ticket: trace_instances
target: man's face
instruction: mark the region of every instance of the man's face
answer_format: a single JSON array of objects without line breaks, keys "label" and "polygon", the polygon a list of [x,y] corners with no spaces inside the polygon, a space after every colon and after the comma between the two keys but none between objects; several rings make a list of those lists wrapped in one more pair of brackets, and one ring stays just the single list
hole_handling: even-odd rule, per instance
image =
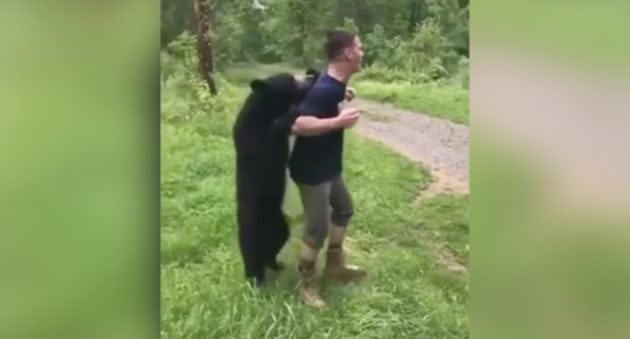
[{"label": "man's face", "polygon": [[345,51],[347,59],[352,66],[355,71],[358,71],[361,67],[362,62],[364,53],[361,41],[357,35],[354,40],[353,46]]}]

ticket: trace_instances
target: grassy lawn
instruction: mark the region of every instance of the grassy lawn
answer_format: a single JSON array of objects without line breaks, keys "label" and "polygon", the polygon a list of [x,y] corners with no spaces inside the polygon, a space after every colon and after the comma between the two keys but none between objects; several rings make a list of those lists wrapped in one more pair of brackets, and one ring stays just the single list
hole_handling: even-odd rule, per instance
[{"label": "grassy lawn", "polygon": [[[347,138],[344,173],[355,203],[356,215],[351,226],[349,245],[351,261],[368,269],[369,278],[360,285],[342,286],[324,284],[321,292],[329,304],[328,310],[316,311],[302,305],[295,295],[297,275],[294,269],[302,226],[298,221],[291,227],[292,238],[281,256],[290,266],[285,272],[271,276],[271,284],[259,293],[249,290],[244,283],[242,266],[237,244],[234,192],[234,153],[228,130],[247,90],[220,83],[222,94],[210,103],[195,102],[190,90],[182,90],[186,81],[170,81],[162,86],[162,146],[161,201],[162,205],[161,332],[163,338],[458,338],[468,337],[467,297],[467,277],[446,270],[437,262],[433,244],[445,244],[459,261],[466,262],[468,237],[467,198],[441,196],[414,204],[418,191],[429,182],[428,174],[413,163],[389,151],[379,144],[351,134]],[[299,202],[294,191],[289,191],[287,205],[299,215]]]},{"label": "grassy lawn", "polygon": [[418,111],[436,117],[449,120],[457,123],[468,124],[468,91],[460,86],[450,85],[441,85],[429,83],[425,84],[397,83],[387,83],[365,80],[353,81],[351,85],[356,89],[359,96],[376,101],[391,103],[400,108],[413,111]]},{"label": "grassy lawn", "polygon": [[[420,112],[436,117],[449,120],[457,123],[468,124],[468,90],[456,85],[428,83],[424,84],[398,83],[386,83],[362,79],[360,80],[352,80],[350,85],[356,89],[359,97],[377,101],[391,103],[402,109]],[[261,64],[239,64],[232,66],[223,73],[226,78],[232,82],[246,84],[256,77],[263,77],[276,72],[287,71],[302,74],[306,71],[289,66],[280,64],[265,65]]]}]

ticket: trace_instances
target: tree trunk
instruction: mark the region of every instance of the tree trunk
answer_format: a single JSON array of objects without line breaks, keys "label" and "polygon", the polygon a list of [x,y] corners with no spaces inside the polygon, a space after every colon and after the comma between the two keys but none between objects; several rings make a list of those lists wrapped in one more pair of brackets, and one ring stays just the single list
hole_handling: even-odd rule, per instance
[{"label": "tree trunk", "polygon": [[215,82],[213,78],[214,69],[213,68],[213,61],[212,46],[210,24],[210,7],[207,1],[214,1],[212,0],[195,0],[195,10],[197,18],[197,49],[199,61],[199,72],[208,85],[210,93],[213,95],[217,95],[217,90]]}]

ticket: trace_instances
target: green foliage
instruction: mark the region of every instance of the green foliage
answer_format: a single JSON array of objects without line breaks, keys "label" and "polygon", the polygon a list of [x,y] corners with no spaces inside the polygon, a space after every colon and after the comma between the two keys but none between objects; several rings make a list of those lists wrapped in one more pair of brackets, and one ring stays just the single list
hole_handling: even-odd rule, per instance
[{"label": "green foliage", "polygon": [[359,30],[356,24],[354,19],[346,17],[345,19],[344,17],[343,23],[339,28],[343,29],[356,34],[359,34]]},{"label": "green foliage", "polygon": [[392,50],[390,44],[388,44],[389,40],[386,35],[385,31],[382,25],[376,24],[373,28],[372,32],[365,34],[362,40],[364,47],[364,63],[367,65],[371,65],[377,60],[386,60]]},{"label": "green foliage", "polygon": [[367,34],[365,39],[366,61],[370,66],[361,77],[389,81],[407,80],[413,83],[452,77],[458,70],[459,59],[448,40],[442,33],[442,29],[436,20],[429,18],[419,25],[412,36],[406,40],[398,36],[389,39],[380,25],[376,25],[371,33]]},{"label": "green foliage", "polygon": [[[381,0],[352,1],[338,0],[285,0],[265,1],[265,10],[257,9],[251,1],[216,2],[214,9],[214,40],[215,68],[222,74],[230,74],[233,80],[243,83],[251,81],[246,69],[242,77],[236,64],[264,63],[288,65],[301,71],[306,67],[323,68],[325,64],[321,47],[325,31],[331,28],[340,27],[359,34],[364,46],[364,68],[353,79],[362,81],[360,94],[370,98],[391,102],[405,108],[426,113],[464,123],[468,122],[467,93],[469,79],[468,52],[468,2],[453,0],[413,0],[397,2]],[[185,31],[165,46],[166,53],[183,63],[187,68],[180,74],[185,74],[188,82],[197,81],[196,68],[195,35]],[[174,73],[168,57],[163,55],[165,68],[163,75]],[[409,15],[402,15],[403,9]]]},{"label": "green foliage", "polygon": [[[468,55],[468,2],[455,0],[410,0],[406,1],[372,0],[359,1],[347,0],[286,0],[264,1],[265,9],[261,10],[248,0],[235,0],[227,2],[222,1],[214,2],[214,12],[212,21],[215,44],[215,64],[219,68],[235,62],[250,61],[269,63],[285,62],[297,67],[319,66],[323,58],[321,46],[325,31],[335,27],[342,27],[360,34],[365,46],[365,67],[376,65],[410,75],[405,80],[414,81],[425,78],[438,79],[454,77],[461,70],[458,66],[459,58]],[[189,2],[178,3],[166,0],[163,4],[163,25],[164,37],[170,39],[165,45],[176,37],[186,28],[191,29],[190,20],[193,14]]]},{"label": "green foliage", "polygon": [[193,32],[195,28],[194,3],[192,0],[188,1],[170,0],[161,0],[161,40],[162,46],[166,46],[173,40],[180,36],[182,32],[188,30]]},{"label": "green foliage", "polygon": [[212,98],[205,82],[198,74],[197,67],[197,58],[194,48],[190,44],[191,38],[190,34],[185,33],[166,47],[169,52],[161,52],[161,87],[169,90],[161,92],[161,116],[162,122],[176,125],[185,124],[192,126],[200,133],[216,133],[220,134],[227,130],[226,126],[230,124],[230,112],[224,111],[237,90],[226,81],[220,73],[216,73],[214,77],[221,94]]},{"label": "green foliage", "polygon": [[408,55],[407,70],[414,72],[420,72],[425,71],[433,80],[444,77],[449,73],[446,69],[450,64],[445,65],[449,60],[450,52],[447,39],[443,36],[439,25],[432,19],[426,19],[418,29],[410,41],[401,47]]},{"label": "green foliage", "polygon": [[238,16],[222,16],[219,23],[215,28],[213,40],[214,42],[214,60],[217,67],[220,68],[231,62],[242,60],[243,52],[241,48],[241,44],[245,33],[244,28]]},{"label": "green foliage", "polygon": [[175,39],[169,43],[166,47],[166,51],[174,58],[180,61],[183,66],[189,67],[194,64],[198,63],[196,48],[196,36],[191,34],[189,31],[184,31]]},{"label": "green foliage", "polygon": [[458,65],[458,71],[456,77],[458,81],[462,86],[464,88],[468,89],[469,87],[469,59],[465,57],[462,57],[459,62]]}]

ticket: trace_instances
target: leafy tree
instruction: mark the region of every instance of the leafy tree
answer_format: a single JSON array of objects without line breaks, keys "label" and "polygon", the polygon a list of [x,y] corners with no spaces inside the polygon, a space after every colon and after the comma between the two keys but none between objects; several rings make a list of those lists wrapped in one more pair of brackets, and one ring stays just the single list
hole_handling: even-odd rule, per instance
[{"label": "leafy tree", "polygon": [[[214,28],[211,33],[214,65],[219,71],[235,62],[289,63],[299,67],[320,65],[323,57],[321,46],[326,31],[334,27],[343,27],[359,34],[365,47],[365,76],[376,76],[400,79],[415,82],[451,78],[462,78],[462,72],[467,72],[467,65],[469,45],[469,1],[463,0],[233,0],[215,2],[210,20]],[[189,43],[189,36],[182,33],[196,31],[193,1],[162,0],[162,42],[165,52],[183,54],[181,47]]]}]

